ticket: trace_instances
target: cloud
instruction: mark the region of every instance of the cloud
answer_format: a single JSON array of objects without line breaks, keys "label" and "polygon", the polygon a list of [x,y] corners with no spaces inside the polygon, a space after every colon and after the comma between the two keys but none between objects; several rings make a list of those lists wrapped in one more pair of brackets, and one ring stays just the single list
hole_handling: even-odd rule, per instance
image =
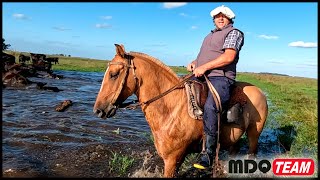
[{"label": "cloud", "polygon": [[188,3],[182,2],[172,2],[168,3],[163,3],[163,7],[166,9],[170,9],[177,8],[183,6],[184,6]]},{"label": "cloud", "polygon": [[101,18],[105,20],[109,20],[112,19],[112,16],[101,16]]},{"label": "cloud", "polygon": [[104,24],[96,24],[95,26],[96,28],[105,29],[113,27],[112,26],[108,24],[102,23]]},{"label": "cloud", "polygon": [[197,29],[199,28],[196,26],[191,26],[191,28],[192,30]]},{"label": "cloud", "polygon": [[264,35],[260,35],[257,37],[270,40],[271,39],[277,39],[280,37],[276,36]]},{"label": "cloud", "polygon": [[317,48],[317,43],[310,42],[296,41],[297,42],[293,42],[289,43],[288,47],[289,46],[292,47],[307,48]]},{"label": "cloud", "polygon": [[188,17],[188,15],[184,13],[179,13],[179,15],[184,17]]},{"label": "cloud", "polygon": [[45,40],[44,42],[49,44],[52,45],[63,47],[73,47],[77,45],[67,42],[59,41],[49,40]]},{"label": "cloud", "polygon": [[147,46],[156,47],[165,47],[168,45],[164,43],[158,43],[156,44],[150,44]]},{"label": "cloud", "polygon": [[55,26],[56,27],[51,27],[54,29],[60,31],[64,31],[71,30],[71,29],[63,27],[59,27]]},{"label": "cloud", "polygon": [[272,59],[274,60],[269,60],[268,63],[275,64],[284,64],[284,61],[282,60],[276,60]]},{"label": "cloud", "polygon": [[31,19],[24,14],[16,13],[14,15],[13,13],[13,18],[18,19],[24,20]]},{"label": "cloud", "polygon": [[188,14],[184,13],[179,13],[180,16],[188,18],[195,18],[195,16],[192,16]]},{"label": "cloud", "polygon": [[305,62],[307,63],[298,64],[298,65],[312,67],[316,67],[319,65],[315,62]]}]

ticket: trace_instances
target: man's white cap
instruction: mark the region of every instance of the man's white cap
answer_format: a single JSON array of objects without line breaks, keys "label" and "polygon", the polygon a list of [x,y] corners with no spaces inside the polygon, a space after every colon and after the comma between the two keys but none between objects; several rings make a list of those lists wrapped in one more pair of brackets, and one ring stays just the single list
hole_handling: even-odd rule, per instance
[{"label": "man's white cap", "polygon": [[211,17],[214,18],[214,16],[215,16],[220,13],[222,13],[230,19],[234,19],[235,17],[235,15],[231,9],[223,5],[221,6],[220,6],[214,9],[210,12]]}]

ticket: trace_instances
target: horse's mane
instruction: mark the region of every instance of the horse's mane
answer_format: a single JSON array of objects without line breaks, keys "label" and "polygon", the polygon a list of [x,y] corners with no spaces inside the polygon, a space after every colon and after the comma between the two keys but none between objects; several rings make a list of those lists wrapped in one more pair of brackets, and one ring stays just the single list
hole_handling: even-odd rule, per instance
[{"label": "horse's mane", "polygon": [[139,52],[135,52],[131,51],[129,54],[133,56],[138,56],[147,60],[149,60],[156,64],[157,65],[162,68],[178,80],[179,80],[179,78],[175,72],[168,66],[166,65],[158,59],[144,53]]}]

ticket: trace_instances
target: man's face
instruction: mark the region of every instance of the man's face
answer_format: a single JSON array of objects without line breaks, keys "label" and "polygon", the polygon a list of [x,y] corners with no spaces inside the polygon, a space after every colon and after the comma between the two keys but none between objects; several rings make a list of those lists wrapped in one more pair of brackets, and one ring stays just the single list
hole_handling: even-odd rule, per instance
[{"label": "man's face", "polygon": [[214,17],[214,22],[217,28],[220,29],[226,25],[227,25],[231,22],[230,21],[224,14],[220,13],[215,16]]}]

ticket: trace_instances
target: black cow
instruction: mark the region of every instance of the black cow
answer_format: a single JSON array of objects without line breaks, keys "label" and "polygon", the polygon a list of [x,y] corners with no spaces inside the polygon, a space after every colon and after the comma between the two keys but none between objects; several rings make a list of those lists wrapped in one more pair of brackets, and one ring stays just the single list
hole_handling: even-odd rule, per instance
[{"label": "black cow", "polygon": [[7,71],[8,68],[15,64],[15,56],[14,56],[10,54],[8,54],[4,52],[2,52],[2,56],[1,69],[2,72]]},{"label": "black cow", "polygon": [[40,61],[45,61],[46,57],[46,55],[44,54],[40,54],[30,53],[33,64],[36,64]]},{"label": "black cow", "polygon": [[20,54],[19,57],[19,62],[22,63],[26,63],[26,61],[30,61],[30,56],[25,56],[27,55]]},{"label": "black cow", "polygon": [[60,58],[56,57],[50,57],[46,58],[46,61],[50,63],[54,62],[55,64],[59,63],[58,60]]}]

